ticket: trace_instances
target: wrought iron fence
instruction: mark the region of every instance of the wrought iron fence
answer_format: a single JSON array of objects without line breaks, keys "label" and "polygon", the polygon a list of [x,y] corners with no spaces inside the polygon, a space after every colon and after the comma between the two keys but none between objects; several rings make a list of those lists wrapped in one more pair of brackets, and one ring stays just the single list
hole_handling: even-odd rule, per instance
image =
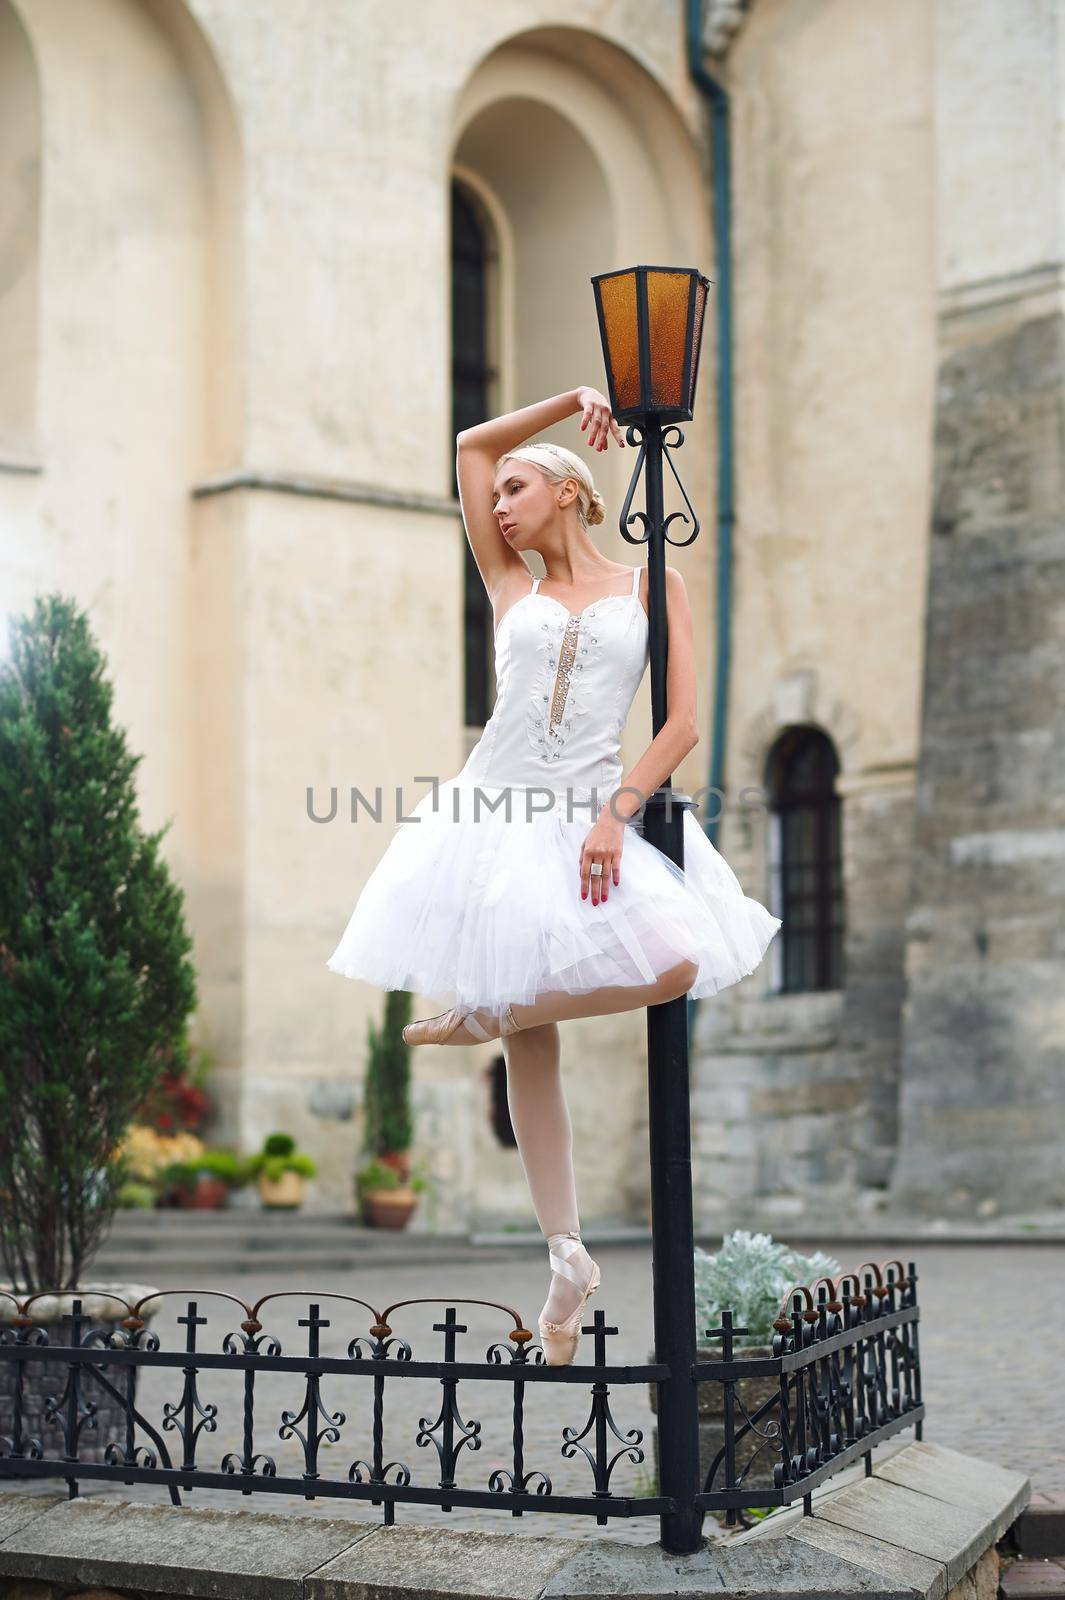
[{"label": "wrought iron fence", "polygon": [[[813,1488],[864,1454],[866,1477],[872,1473],[872,1449],[911,1424],[920,1440],[925,1411],[921,1391],[915,1264],[891,1261],[882,1269],[870,1262],[839,1277],[788,1290],[791,1307],[776,1320],[771,1357],[735,1356],[734,1338],[745,1330],[733,1327],[731,1310],[723,1310],[721,1327],[709,1335],[722,1341],[721,1359],[695,1364],[696,1382],[718,1382],[723,1389],[724,1440],[707,1473],[705,1490],[694,1497],[697,1506],[727,1511],[785,1505],[801,1497],[809,1515]],[[776,1381],[776,1393],[749,1411],[742,1394],[744,1383],[766,1376]],[[744,1486],[759,1455],[773,1449],[773,1487]],[[741,1471],[737,1471],[737,1449],[745,1439],[756,1442]],[[716,1490],[712,1485],[723,1465],[723,1482]]]},{"label": "wrought iron fence", "polygon": [[[394,1332],[389,1318],[410,1306],[443,1304],[438,1298],[400,1301],[380,1311],[354,1296],[328,1293],[306,1303],[304,1350],[289,1354],[260,1318],[265,1308],[295,1297],[293,1290],[266,1296],[252,1306],[214,1290],[185,1300],[183,1348],[165,1349],[141,1313],[147,1305],[196,1292],[169,1289],[127,1305],[119,1323],[95,1327],[75,1290],[57,1339],[29,1314],[33,1300],[3,1296],[13,1309],[0,1325],[0,1478],[64,1479],[73,1498],[82,1479],[162,1484],[175,1504],[195,1487],[366,1500],[383,1508],[384,1523],[394,1523],[396,1502],[498,1508],[517,1516],[540,1510],[592,1516],[602,1526],[612,1517],[660,1515],[677,1510],[677,1497],[628,1493],[614,1484],[620,1461],[643,1462],[643,1429],[618,1427],[610,1392],[671,1382],[667,1363],[609,1364],[608,1340],[619,1332],[598,1309],[587,1327],[593,1360],[564,1367],[549,1366],[516,1312],[495,1302],[455,1299],[431,1328],[441,1336],[442,1358],[416,1360],[410,1340]],[[872,1447],[923,1418],[917,1333],[916,1270],[892,1261],[789,1290],[768,1357],[738,1354],[731,1310],[704,1337],[721,1341],[721,1358],[694,1366],[695,1383],[721,1386],[725,1439],[691,1505],[724,1513],[732,1525],[743,1508],[782,1506],[802,1496],[806,1512],[815,1486],[863,1453],[870,1473]],[[583,1423],[560,1427],[560,1454],[578,1462],[587,1475],[584,1492],[558,1492],[545,1465],[530,1462],[525,1436],[530,1387],[554,1385],[554,1399],[586,1392]],[[459,1454],[482,1449],[482,1422],[462,1417],[459,1384],[510,1385],[507,1452],[480,1488],[459,1485]],[[386,1431],[411,1415],[400,1382],[438,1380],[441,1393],[436,1417],[420,1416],[414,1444],[436,1449],[437,1481],[416,1483],[408,1462],[387,1458]],[[491,1307],[513,1323],[479,1361],[459,1359],[459,1305]],[[324,1449],[340,1444],[349,1416],[331,1403],[354,1383],[367,1385],[359,1399],[364,1449],[340,1475],[325,1469]],[[219,1406],[209,1393],[227,1378],[242,1390],[234,1443],[212,1465],[205,1462],[205,1438],[219,1429]],[[322,1354],[325,1299],[371,1313],[368,1331],[351,1335],[343,1355]],[[221,1299],[244,1312],[238,1330],[226,1332],[217,1349],[203,1348],[201,1301]],[[150,1419],[137,1379],[173,1369],[181,1389]],[[259,1392],[271,1373],[291,1380],[293,1405],[280,1407]],[[291,1471],[262,1449],[268,1434],[297,1444]],[[746,1481],[763,1450],[773,1454],[773,1487],[756,1488]],[[772,1397],[751,1408],[744,1398],[744,1383],[768,1376],[776,1380]],[[101,1417],[114,1431],[90,1450],[86,1436],[99,1431]],[[743,1442],[756,1448],[741,1468],[737,1463]]]}]

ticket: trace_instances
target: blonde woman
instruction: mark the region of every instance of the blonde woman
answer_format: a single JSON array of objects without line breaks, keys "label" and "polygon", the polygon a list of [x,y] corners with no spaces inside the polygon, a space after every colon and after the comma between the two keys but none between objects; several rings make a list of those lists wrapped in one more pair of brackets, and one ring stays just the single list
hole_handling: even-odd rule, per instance
[{"label": "blonde woman", "polygon": [[[698,741],[691,613],[681,573],[666,567],[668,720],[627,773],[620,759],[620,736],[649,659],[645,569],[622,565],[601,554],[589,531],[604,520],[605,506],[583,458],[558,445],[525,441],[578,412],[587,444],[599,454],[623,438],[603,394],[584,386],[461,432],[457,441],[458,482],[465,529],[494,613],[497,696],[494,711],[460,773],[421,799],[370,875],[328,967],[382,987],[453,998],[451,1009],[405,1028],[408,1044],[466,1045],[500,1037],[506,1062],[509,1108],[537,1218],[548,1243],[552,1285],[538,1325],[547,1362],[566,1365],[577,1351],[584,1305],[601,1280],[598,1266],[581,1244],[572,1159],[572,1131],[560,1075],[560,1021],[716,993],[756,969],[781,922],[744,891],[689,809],[683,812],[684,871],[642,836],[642,806]],[[524,557],[529,550],[541,556],[547,576],[533,578]]]}]

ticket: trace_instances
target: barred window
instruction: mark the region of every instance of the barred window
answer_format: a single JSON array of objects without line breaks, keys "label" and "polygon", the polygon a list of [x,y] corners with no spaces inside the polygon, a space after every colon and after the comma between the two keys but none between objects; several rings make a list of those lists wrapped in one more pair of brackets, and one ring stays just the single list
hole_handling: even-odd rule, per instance
[{"label": "barred window", "polygon": [[839,763],[832,740],[818,727],[791,727],[778,737],[767,761],[766,784],[770,806],[770,836],[771,910],[782,919],[777,960],[778,989],[786,993],[842,988],[843,906],[841,848],[841,804],[834,785]]}]

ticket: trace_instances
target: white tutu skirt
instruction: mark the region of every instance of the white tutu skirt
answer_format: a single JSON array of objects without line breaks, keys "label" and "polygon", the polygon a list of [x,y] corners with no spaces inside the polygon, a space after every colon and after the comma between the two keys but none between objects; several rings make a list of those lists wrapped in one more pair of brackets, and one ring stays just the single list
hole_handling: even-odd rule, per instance
[{"label": "white tutu skirt", "polygon": [[[683,810],[684,870],[643,837],[641,819],[626,825],[617,886],[610,879],[605,902],[580,899],[579,854],[592,822],[587,809],[567,820],[564,806],[529,816],[513,790],[511,809],[475,810],[471,789],[453,781],[439,785],[436,808],[427,793],[397,830],[361,893],[327,968],[388,990],[405,990],[468,1009],[530,1003],[546,991],[585,992],[607,986],[647,984],[682,959],[694,960],[699,968],[688,998],[711,996],[755,970],[782,921],[745,893],[734,873],[709,840],[690,809]],[[481,795],[502,794],[482,786]]]}]

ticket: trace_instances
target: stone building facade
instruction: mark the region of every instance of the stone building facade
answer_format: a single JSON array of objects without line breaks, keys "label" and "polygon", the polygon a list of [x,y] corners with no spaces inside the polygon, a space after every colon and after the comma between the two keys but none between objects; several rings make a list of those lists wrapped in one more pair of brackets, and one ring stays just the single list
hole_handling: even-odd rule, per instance
[{"label": "stone building facade", "polygon": [[[383,997],[324,968],[362,882],[430,775],[457,772],[492,702],[483,613],[454,496],[454,432],[471,421],[583,383],[604,383],[589,278],[634,262],[686,263],[715,276],[709,112],[689,67],[684,0],[382,7],[344,0],[0,0],[0,572],[6,613],[59,586],[89,607],[135,750],[145,826],[172,818],[167,854],[186,895],[200,978],[199,1036],[217,1057],[218,1135],[249,1145],[285,1126],[320,1160],[312,1205],[346,1207],[359,1143],[366,1030]],[[791,917],[759,973],[695,1011],[692,1058],[694,1172],[698,1226],[814,1221],[896,1204],[952,1211],[1065,1202],[1065,903],[1062,453],[1062,0],[703,1],[702,57],[729,97],[736,510],[722,850],[751,894]],[[418,1229],[532,1220],[519,1159],[500,1116],[500,1056],[489,1046],[416,1054],[417,1151],[431,1171]],[[584,1220],[647,1216],[646,1078],[640,1017],[570,1023],[564,1038]],[[681,467],[704,532],[669,559],[684,572],[695,618],[703,737],[674,780],[690,793],[706,785],[714,672],[719,328],[711,322]],[[592,464],[609,506],[619,508],[631,465],[614,454]],[[630,763],[651,736],[646,682],[625,736]],[[384,824],[349,820],[351,789],[384,794]],[[628,561],[614,515],[602,527],[604,550]],[[548,435],[580,449],[577,419]]]}]

